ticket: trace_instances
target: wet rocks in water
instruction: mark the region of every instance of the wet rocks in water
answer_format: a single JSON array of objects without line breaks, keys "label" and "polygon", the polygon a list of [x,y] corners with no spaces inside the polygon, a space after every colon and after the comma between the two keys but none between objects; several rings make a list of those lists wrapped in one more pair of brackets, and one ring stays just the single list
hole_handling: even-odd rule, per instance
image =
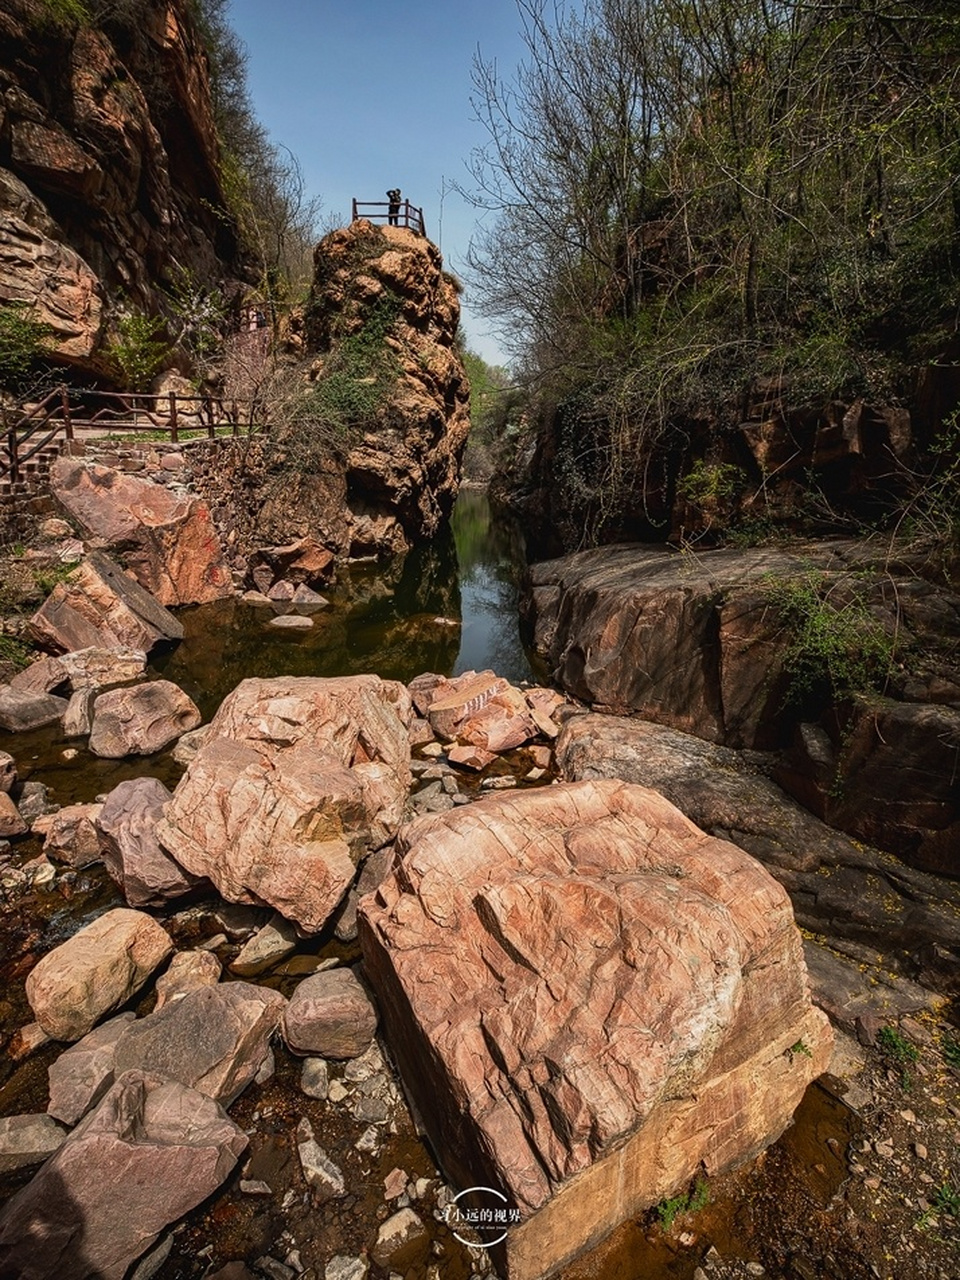
[{"label": "wet rocks in water", "polygon": [[21,816],[26,823],[31,826],[39,817],[56,812],[60,806],[51,798],[52,792],[51,788],[40,782],[31,780],[23,784],[18,803],[18,808]]},{"label": "wet rocks in water", "polygon": [[245,977],[253,977],[265,971],[291,954],[296,949],[298,937],[295,925],[275,913],[274,917],[247,942],[229,966],[232,973]]},{"label": "wet rocks in water", "polygon": [[364,988],[349,968],[336,968],[305,979],[298,984],[284,1013],[283,1030],[285,1041],[293,1052],[337,1059],[357,1058],[370,1047],[377,1025],[377,1013]]},{"label": "wet rocks in water", "polygon": [[247,1137],[213,1100],[180,1084],[134,1071],[118,1079],[91,1115],[70,1136],[26,1187],[11,1198],[0,1212],[0,1272],[28,1276],[96,1275],[104,1280],[122,1280],[132,1263],[154,1243],[166,1226],[185,1215],[224,1182],[247,1144]]},{"label": "wet rocks in water", "polygon": [[39,611],[30,619],[30,632],[41,645],[58,653],[93,647],[119,647],[149,652],[160,642],[182,640],[184,632],[178,620],[138,583],[126,575],[117,564],[102,552],[91,552],[66,581],[58,583]]},{"label": "wet rocks in water", "polygon": [[160,845],[156,835],[156,826],[172,793],[157,779],[145,777],[119,783],[108,795],[96,820],[100,849],[108,872],[121,889],[128,903],[134,907],[159,906],[188,892],[200,882],[177,864]]},{"label": "wet rocks in water", "polygon": [[198,728],[202,719],[199,710],[187,694],[170,681],[158,680],[127,688],[113,690],[99,695],[94,705],[94,719],[88,746],[92,754],[107,758],[120,758],[133,754],[152,754],[161,750],[186,732]]},{"label": "wet rocks in water", "polygon": [[18,775],[14,758],[6,752],[0,752],[0,793],[9,794],[16,784]]},{"label": "wet rocks in water", "polygon": [[41,958],[26,978],[26,994],[38,1023],[53,1039],[75,1041],[87,1034],[99,1019],[121,1005],[137,991],[173,950],[172,940],[160,925],[145,913],[117,907],[99,917]]},{"label": "wet rocks in water", "polygon": [[56,722],[62,718],[67,708],[67,700],[45,693],[13,688],[8,685],[0,685],[0,728],[9,732],[24,732]]},{"label": "wet rocks in water", "polygon": [[[716,1173],[754,1155],[784,1131],[810,1080],[827,1067],[831,1038],[826,1018],[810,1004],[800,941],[786,894],[761,866],[734,846],[707,836],[658,794],[625,783],[602,782],[564,785],[487,798],[451,813],[419,819],[400,834],[401,869],[361,904],[359,918],[366,976],[379,994],[388,1036],[407,1086],[459,1184],[502,1187],[523,1220],[504,1245],[510,1277],[540,1277],[623,1220],[673,1192],[703,1166]],[[786,1053],[801,1040],[811,1055]]]},{"label": "wet rocks in water", "polygon": [[162,1008],[165,1004],[180,1000],[190,992],[206,986],[214,986],[220,981],[222,966],[215,954],[208,950],[196,949],[175,953],[165,971],[157,980],[155,987],[157,997],[154,1012]]},{"label": "wet rocks in water", "polygon": [[259,590],[266,593],[277,580],[288,580],[293,586],[306,585],[313,587],[325,585],[332,580],[335,560],[334,553],[311,537],[305,537],[286,545],[261,548],[255,551],[251,558],[252,571],[251,575]]},{"label": "wet rocks in water", "polygon": [[228,1106],[256,1077],[269,1051],[269,1042],[280,1021],[287,1000],[278,992],[244,982],[234,982],[211,986],[201,986],[124,1029],[115,1049],[116,1074],[133,1069],[159,1074],[187,1085]]},{"label": "wet rocks in water", "polygon": [[302,631],[311,630],[314,625],[310,618],[294,614],[285,614],[270,619],[267,625],[273,628],[283,630]]},{"label": "wet rocks in water", "polygon": [[93,803],[68,805],[61,808],[55,813],[37,818],[33,824],[33,833],[45,836],[43,850],[46,855],[56,861],[64,862],[75,868],[83,868],[100,860],[100,851],[96,825],[103,805]]},{"label": "wet rocks in water", "polygon": [[292,677],[245,680],[222,704],[210,726],[210,733],[177,788],[157,831],[162,845],[192,874],[209,876],[223,897],[233,902],[266,902],[308,932],[319,932],[354,879],[356,864],[369,850],[384,846],[396,834],[410,782],[408,726],[412,708],[404,686],[371,675],[324,680]]},{"label": "wet rocks in water", "polygon": [[40,1164],[61,1146],[67,1135],[65,1130],[48,1115],[38,1114],[0,1118],[0,1174]]},{"label": "wet rocks in water", "polygon": [[297,1131],[297,1143],[298,1153],[304,1177],[312,1192],[315,1203],[320,1204],[342,1197],[347,1193],[343,1173],[316,1141],[311,1123],[305,1116],[299,1123]]},{"label": "wet rocks in water", "polygon": [[403,1271],[424,1258],[429,1248],[429,1236],[420,1217],[410,1208],[406,1207],[398,1211],[380,1225],[376,1242],[370,1254],[379,1266]]},{"label": "wet rocks in water", "polygon": [[134,1021],[135,1015],[131,1012],[126,1012],[101,1024],[64,1052],[48,1068],[49,1114],[68,1125],[73,1126],[99,1101],[114,1082],[115,1076],[114,1066],[116,1045],[124,1030]]},{"label": "wet rocks in water", "polygon": [[104,545],[121,553],[139,583],[163,605],[199,604],[231,596],[234,588],[207,505],[195,495],[175,493],[166,486],[95,463],[66,457],[56,460],[51,471],[51,488],[54,496],[81,527]]},{"label": "wet rocks in water", "polygon": [[6,792],[0,792],[0,837],[6,839],[26,833],[29,829],[27,824],[23,819],[16,805]]},{"label": "wet rocks in water", "polygon": [[71,694],[63,719],[63,737],[68,738],[76,738],[88,736],[93,726],[94,704],[98,695],[98,690],[94,688],[82,688]]}]

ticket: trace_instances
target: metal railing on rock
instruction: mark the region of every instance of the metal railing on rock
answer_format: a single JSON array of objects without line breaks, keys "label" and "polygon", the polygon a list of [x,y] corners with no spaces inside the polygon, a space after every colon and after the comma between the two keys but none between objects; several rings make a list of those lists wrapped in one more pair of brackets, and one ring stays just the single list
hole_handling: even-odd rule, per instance
[{"label": "metal railing on rock", "polygon": [[404,200],[395,205],[388,202],[359,202],[355,197],[352,202],[352,221],[363,219],[373,222],[380,222],[409,228],[422,236],[426,235],[423,209],[413,206],[408,200]]}]

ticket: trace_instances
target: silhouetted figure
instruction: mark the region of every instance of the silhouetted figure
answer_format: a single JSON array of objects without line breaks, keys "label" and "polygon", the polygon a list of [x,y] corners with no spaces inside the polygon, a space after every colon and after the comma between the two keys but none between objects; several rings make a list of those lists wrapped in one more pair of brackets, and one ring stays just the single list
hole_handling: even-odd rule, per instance
[{"label": "silhouetted figure", "polygon": [[389,202],[388,211],[388,219],[389,225],[399,226],[399,215],[402,197],[400,189],[391,189],[386,192]]}]

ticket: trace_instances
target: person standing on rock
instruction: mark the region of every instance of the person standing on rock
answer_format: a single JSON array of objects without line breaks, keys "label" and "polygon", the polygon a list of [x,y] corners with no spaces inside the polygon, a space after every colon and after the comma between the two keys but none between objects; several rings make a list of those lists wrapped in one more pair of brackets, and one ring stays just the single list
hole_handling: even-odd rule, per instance
[{"label": "person standing on rock", "polygon": [[402,196],[400,189],[391,189],[386,192],[389,201],[388,212],[388,219],[389,225],[399,226],[399,215]]}]

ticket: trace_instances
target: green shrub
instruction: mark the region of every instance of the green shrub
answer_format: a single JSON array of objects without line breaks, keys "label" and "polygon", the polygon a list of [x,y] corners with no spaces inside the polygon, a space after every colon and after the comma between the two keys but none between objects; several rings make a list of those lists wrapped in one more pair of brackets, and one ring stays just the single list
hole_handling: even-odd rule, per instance
[{"label": "green shrub", "polygon": [[894,643],[859,595],[848,591],[842,596],[820,571],[811,570],[799,576],[787,579],[771,578],[766,588],[766,596],[784,627],[792,637],[783,657],[783,666],[790,679],[785,702],[796,705],[809,695],[826,689],[835,701],[854,693],[879,688],[888,673],[894,654]]},{"label": "green shrub", "polygon": [[706,510],[731,499],[741,490],[746,478],[742,469],[734,464],[724,463],[708,463],[702,459],[696,459],[692,469],[678,482],[678,494],[691,504]]},{"label": "green shrub", "polygon": [[892,1067],[900,1072],[902,1086],[905,1090],[909,1088],[911,1080],[910,1067],[920,1059],[920,1050],[904,1037],[896,1027],[885,1026],[878,1031],[877,1042],[883,1056]]},{"label": "green shrub", "polygon": [[90,21],[90,14],[85,4],[78,0],[41,0],[42,6],[40,17],[42,23],[57,26],[69,26],[84,25]]},{"label": "green shrub", "polygon": [[170,347],[168,342],[158,337],[165,325],[161,318],[148,316],[142,312],[131,311],[119,318],[117,325],[117,335],[109,345],[106,353],[118,376],[128,391],[146,391],[152,378],[159,370],[169,354]]},{"label": "green shrub", "polygon": [[34,318],[28,306],[24,303],[12,302],[0,306],[0,388],[14,392],[22,390],[40,362],[49,351],[47,341],[53,331],[51,326]]},{"label": "green shrub", "polygon": [[399,316],[402,304],[396,295],[386,291],[372,306],[360,330],[341,339],[328,358],[324,369],[309,395],[309,408],[327,428],[346,436],[370,424],[386,401],[400,371],[399,359],[386,342]]},{"label": "green shrub", "polygon": [[23,669],[27,667],[36,655],[30,646],[19,638],[7,635],[0,635],[0,662],[19,669]]},{"label": "green shrub", "polygon": [[682,1214],[698,1211],[706,1206],[709,1200],[709,1189],[705,1178],[698,1177],[692,1189],[685,1193],[661,1201],[657,1207],[657,1215],[664,1231],[669,1233],[676,1218]]}]

